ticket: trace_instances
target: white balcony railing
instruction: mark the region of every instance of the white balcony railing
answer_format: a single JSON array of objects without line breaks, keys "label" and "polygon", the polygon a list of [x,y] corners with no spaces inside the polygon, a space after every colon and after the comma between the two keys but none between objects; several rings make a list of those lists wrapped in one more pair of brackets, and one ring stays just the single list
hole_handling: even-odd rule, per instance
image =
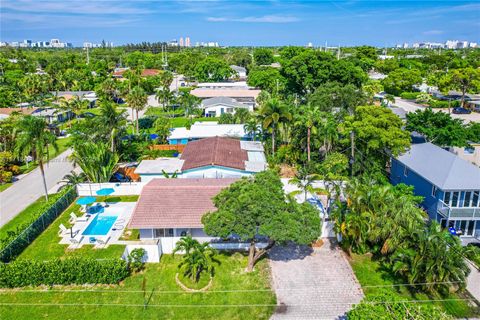
[{"label": "white balcony railing", "polygon": [[451,207],[447,204],[445,203],[441,200],[438,201],[437,209],[443,216],[449,219],[468,218],[480,218],[480,207]]}]

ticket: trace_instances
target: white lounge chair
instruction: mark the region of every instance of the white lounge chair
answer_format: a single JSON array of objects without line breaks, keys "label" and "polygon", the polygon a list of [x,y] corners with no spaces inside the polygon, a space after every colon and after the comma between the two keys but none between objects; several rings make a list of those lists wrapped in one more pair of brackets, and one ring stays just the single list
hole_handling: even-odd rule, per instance
[{"label": "white lounge chair", "polygon": [[61,236],[69,234],[73,235],[74,238],[76,236],[80,230],[78,229],[74,230],[70,230],[72,229],[66,227],[62,224],[59,225],[59,230],[58,235]]},{"label": "white lounge chair", "polygon": [[69,240],[75,247],[79,247],[84,237],[82,236],[81,235],[78,239],[76,238],[70,238]]},{"label": "white lounge chair", "polygon": [[88,217],[87,216],[83,216],[79,217],[72,212],[71,214],[70,212],[70,218],[69,222],[73,224],[77,222],[84,222],[88,221]]},{"label": "white lounge chair", "polygon": [[109,236],[107,237],[106,237],[102,239],[103,238],[98,238],[97,236],[96,241],[96,242],[103,247],[105,247],[107,244],[110,238],[110,236]]}]

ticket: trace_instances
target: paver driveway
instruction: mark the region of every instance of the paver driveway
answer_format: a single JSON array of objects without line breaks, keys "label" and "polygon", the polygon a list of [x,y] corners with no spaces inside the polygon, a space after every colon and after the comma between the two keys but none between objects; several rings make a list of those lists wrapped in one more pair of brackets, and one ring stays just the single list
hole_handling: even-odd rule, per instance
[{"label": "paver driveway", "polygon": [[348,262],[337,245],[324,238],[325,244],[320,248],[314,248],[293,246],[283,247],[274,247],[269,255],[272,272],[273,287],[277,296],[277,302],[280,306],[271,319],[337,319],[343,317],[346,312],[351,309],[352,305],[360,302],[363,297],[363,292]]}]

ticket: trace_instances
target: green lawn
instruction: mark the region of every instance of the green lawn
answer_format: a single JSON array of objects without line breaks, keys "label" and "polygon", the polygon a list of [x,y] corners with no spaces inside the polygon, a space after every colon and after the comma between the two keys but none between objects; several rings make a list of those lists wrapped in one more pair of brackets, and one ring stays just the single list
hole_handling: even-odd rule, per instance
[{"label": "green lawn", "polygon": [[[354,272],[362,287],[366,296],[384,292],[388,292],[396,294],[409,300],[433,300],[458,299],[467,298],[461,294],[452,294],[447,297],[433,296],[429,296],[425,293],[409,291],[412,287],[397,285],[405,282],[401,279],[392,274],[383,268],[379,262],[373,260],[369,254],[363,255],[352,254],[350,262]],[[475,314],[478,316],[479,310],[468,306],[467,301],[440,301],[435,303],[448,313],[455,317],[468,317]],[[397,286],[391,286],[396,284]]]},{"label": "green lawn", "polygon": [[[269,289],[269,270],[267,260],[260,261],[254,272],[245,273],[246,257],[239,253],[231,255],[219,255],[220,264],[217,268],[212,287],[205,293],[185,293],[179,287],[174,280],[180,256],[163,255],[159,264],[148,264],[144,271],[128,278],[118,286],[70,287],[58,287],[51,291],[40,288],[32,292],[31,288],[24,290],[5,290],[0,293],[0,319],[36,319],[43,318],[64,320],[69,319],[226,319],[269,319],[276,303],[275,295]],[[147,295],[148,306],[145,310],[142,285],[145,278]],[[60,291],[86,288],[89,292]],[[34,306],[27,304],[46,304]]]},{"label": "green lawn", "polygon": [[4,191],[5,190],[11,186],[13,184],[11,183],[3,183],[5,184],[0,184],[0,192]]},{"label": "green lawn", "polygon": [[70,141],[71,141],[71,137],[67,137],[63,138],[59,138],[55,141],[57,141],[58,151],[55,151],[53,147],[49,146],[49,155],[50,159],[52,159],[59,155],[68,149]]},{"label": "green lawn", "polygon": [[[63,245],[59,244],[60,238],[57,234],[59,229],[59,224],[64,224],[67,228],[71,226],[69,222],[71,212],[74,212],[77,216],[81,215],[80,211],[80,206],[73,203],[70,207],[65,210],[49,227],[22,252],[18,259],[30,259],[47,260],[59,257],[76,256],[80,256],[96,258],[120,258],[126,246],[120,245],[111,245],[104,249],[93,249],[93,245],[83,245],[80,249],[70,250],[67,249],[68,245]],[[109,197],[97,197],[97,201],[118,202],[136,202],[139,196],[111,196]]]},{"label": "green lawn", "polygon": [[[38,215],[38,209],[42,207],[45,203],[45,198],[46,197],[42,196],[22,211],[14,218],[6,224],[0,228],[0,238],[6,237],[8,231],[15,230],[19,226],[32,221],[32,219]],[[57,199],[62,195],[56,194],[50,195],[50,199]]]}]

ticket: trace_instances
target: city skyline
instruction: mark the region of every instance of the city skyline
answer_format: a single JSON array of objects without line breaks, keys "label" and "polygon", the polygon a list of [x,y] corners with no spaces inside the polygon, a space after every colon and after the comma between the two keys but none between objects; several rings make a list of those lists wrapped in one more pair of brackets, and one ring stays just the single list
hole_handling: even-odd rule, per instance
[{"label": "city skyline", "polygon": [[190,35],[193,45],[197,42],[217,42],[227,46],[242,45],[304,45],[311,42],[316,46],[324,45],[325,41],[332,45],[350,46],[362,44],[391,47],[404,42],[443,42],[454,39],[476,42],[480,39],[480,6],[479,2],[457,1],[394,2],[350,1],[246,1],[242,2],[177,0],[167,1],[142,0],[138,1],[72,1],[65,3],[60,1],[4,0],[1,4],[1,30],[0,37],[3,42],[21,41],[25,39],[43,39],[60,38],[79,46],[86,42],[101,42],[104,38],[118,45],[129,43],[166,41]]}]

